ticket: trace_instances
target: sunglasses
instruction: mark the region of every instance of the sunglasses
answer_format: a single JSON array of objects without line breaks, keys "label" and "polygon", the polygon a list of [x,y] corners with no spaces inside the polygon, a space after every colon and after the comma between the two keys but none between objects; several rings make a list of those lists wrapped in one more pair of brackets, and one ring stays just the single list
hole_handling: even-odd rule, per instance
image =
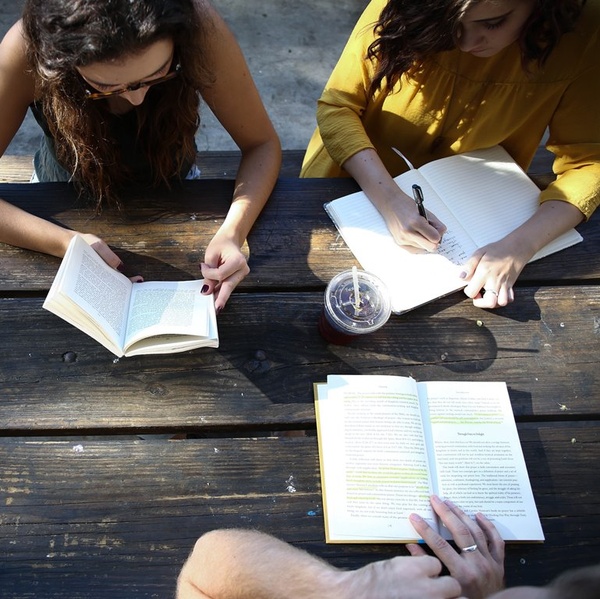
[{"label": "sunglasses", "polygon": [[87,100],[96,100],[105,99],[109,97],[120,95],[124,93],[136,91],[142,88],[149,87],[168,81],[178,76],[182,70],[181,64],[178,63],[172,71],[161,77],[152,80],[136,82],[119,89],[104,92],[98,91],[85,90],[85,96]]}]

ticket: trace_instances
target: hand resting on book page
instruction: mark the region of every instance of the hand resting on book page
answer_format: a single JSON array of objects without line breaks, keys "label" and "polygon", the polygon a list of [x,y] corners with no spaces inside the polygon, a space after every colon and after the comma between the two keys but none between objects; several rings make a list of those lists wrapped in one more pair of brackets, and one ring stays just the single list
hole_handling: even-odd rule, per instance
[{"label": "hand resting on book page", "polygon": [[[232,529],[213,530],[201,536],[179,574],[176,599],[245,599],[249,597],[264,599],[457,599],[478,599],[490,596],[503,588],[503,574],[504,544],[492,523],[483,518],[476,522],[470,521],[456,506],[431,498],[435,509],[453,533],[456,542],[463,548],[477,543],[480,549],[459,554],[422,521],[416,520],[412,523],[423,535],[438,558],[427,556],[420,545],[409,545],[412,556],[396,557],[371,563],[355,570],[341,570],[307,552],[274,537],[254,530]],[[451,576],[442,575],[442,563],[448,567]]]},{"label": "hand resting on book page", "polygon": [[[233,529],[217,529],[205,533],[199,538],[178,577],[176,599],[433,599],[470,598],[478,595],[462,595],[460,582],[450,576],[439,576],[442,564],[432,556],[398,557],[373,563],[357,570],[340,570],[319,558],[272,536],[255,530]],[[499,586],[489,585],[488,599],[597,599],[600,580],[600,564],[565,571],[546,587],[514,587],[498,592]],[[475,568],[473,580],[481,580],[485,573],[483,568]],[[475,551],[465,554],[472,557],[477,555]]]},{"label": "hand resting on book page", "polygon": [[[429,526],[426,521],[416,514],[412,514],[410,518],[412,525],[439,559],[443,562],[452,576],[460,582],[463,595],[469,599],[482,599],[503,588],[504,584],[504,542],[492,522],[481,514],[477,514],[477,521],[473,520],[449,500],[443,501],[434,495],[431,499],[432,507],[452,534],[458,551]],[[423,556],[427,554],[420,545],[408,544],[407,548],[412,556]]]},{"label": "hand resting on book page", "polygon": [[104,241],[95,235],[73,232],[74,235],[78,234],[85,240],[108,265],[120,270],[122,269],[123,264],[121,260]]},{"label": "hand resting on book page", "polygon": [[548,201],[541,204],[533,216],[512,232],[498,241],[479,248],[465,264],[464,278],[468,283],[464,290],[465,295],[473,299],[473,305],[483,308],[493,308],[506,305],[514,300],[513,286],[524,267],[538,251],[555,238],[579,224],[583,219],[583,214],[573,205],[560,201]]},{"label": "hand resting on book page", "polygon": [[144,281],[142,275],[129,276],[125,271],[125,266],[121,260],[110,248],[103,240],[92,234],[84,234],[78,233],[79,236],[85,240],[108,265],[128,276],[131,282],[135,283]]}]

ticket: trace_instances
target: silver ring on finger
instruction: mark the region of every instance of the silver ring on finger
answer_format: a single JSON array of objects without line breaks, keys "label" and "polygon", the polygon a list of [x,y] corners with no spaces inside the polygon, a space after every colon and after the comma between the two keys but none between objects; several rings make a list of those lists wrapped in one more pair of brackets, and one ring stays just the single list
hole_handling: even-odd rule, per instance
[{"label": "silver ring on finger", "polygon": [[462,548],[461,551],[461,552],[466,553],[470,553],[478,550],[478,548],[477,544],[474,544],[467,547]]},{"label": "silver ring on finger", "polygon": [[485,289],[483,290],[487,293],[490,293],[496,296],[498,296],[498,292],[495,291],[491,289]]}]

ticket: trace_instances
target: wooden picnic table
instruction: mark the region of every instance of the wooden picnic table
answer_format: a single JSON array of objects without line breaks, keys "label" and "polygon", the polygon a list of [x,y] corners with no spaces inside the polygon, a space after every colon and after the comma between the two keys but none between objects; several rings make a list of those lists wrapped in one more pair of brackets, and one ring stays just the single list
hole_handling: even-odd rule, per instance
[{"label": "wooden picnic table", "polygon": [[[526,267],[518,283],[516,303],[494,311],[476,309],[461,291],[391,320],[383,329],[348,346],[329,345],[318,336],[317,325],[325,284],[334,274],[356,263],[323,210],[322,203],[358,189],[352,180],[306,180],[282,177],[248,240],[250,272],[219,316],[220,347],[170,355],[118,359],[92,339],[41,307],[60,260],[0,244],[0,586],[3,599],[38,597],[46,599],[160,598],[173,596],[176,575],[198,536],[217,527],[252,527],[273,534],[346,568],[407,552],[402,545],[325,545],[312,385],[333,373],[410,375],[420,380],[506,380],[547,542],[541,544],[512,544],[507,547],[507,584],[543,584],[565,569],[598,562],[600,554],[600,378],[598,364],[600,339],[600,214],[579,227],[585,242]],[[187,182],[182,188],[134,200],[123,213],[107,211],[98,216],[79,203],[68,184],[0,184],[0,196],[38,215],[103,237],[123,259],[128,274],[143,274],[146,279],[197,279],[202,252],[224,217],[233,190],[230,177]]]}]

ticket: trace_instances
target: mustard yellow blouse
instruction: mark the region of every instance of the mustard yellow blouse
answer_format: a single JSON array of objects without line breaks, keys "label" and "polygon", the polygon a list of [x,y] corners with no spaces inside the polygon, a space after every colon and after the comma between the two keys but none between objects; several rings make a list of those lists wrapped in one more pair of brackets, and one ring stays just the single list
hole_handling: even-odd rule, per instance
[{"label": "mustard yellow blouse", "polygon": [[527,169],[548,126],[547,148],[556,155],[553,167],[558,179],[540,194],[540,200],[563,200],[574,204],[588,218],[600,202],[600,0],[588,0],[575,31],[565,34],[542,69],[532,66],[528,74],[522,69],[518,44],[511,45],[491,58],[481,58],[456,50],[439,53],[414,77],[403,76],[391,93],[378,93],[370,99],[367,93],[374,69],[365,52],[374,39],[373,26],[386,2],[382,0],[372,0],[360,18],[318,102],[317,115],[318,127],[308,145],[301,174],[305,177],[329,177],[348,176],[340,165],[362,149],[375,148],[391,175],[395,176],[406,170],[406,164],[391,149],[394,145],[417,167],[437,158],[501,144],[523,168]]}]

